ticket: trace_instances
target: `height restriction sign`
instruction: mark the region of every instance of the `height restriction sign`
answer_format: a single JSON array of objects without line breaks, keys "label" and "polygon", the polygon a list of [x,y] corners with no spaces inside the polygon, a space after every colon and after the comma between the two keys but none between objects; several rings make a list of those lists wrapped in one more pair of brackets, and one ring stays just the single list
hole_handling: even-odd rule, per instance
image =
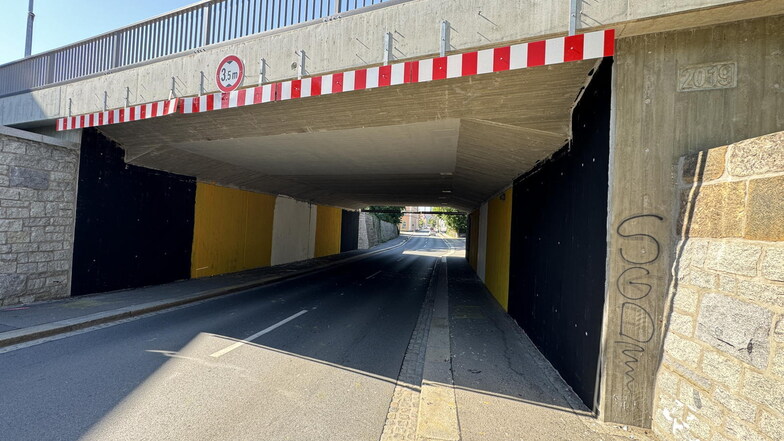
[{"label": "height restriction sign", "polygon": [[219,89],[223,92],[229,92],[237,89],[240,85],[244,76],[244,67],[242,62],[236,55],[231,55],[226,57],[219,63],[216,74],[216,82]]}]

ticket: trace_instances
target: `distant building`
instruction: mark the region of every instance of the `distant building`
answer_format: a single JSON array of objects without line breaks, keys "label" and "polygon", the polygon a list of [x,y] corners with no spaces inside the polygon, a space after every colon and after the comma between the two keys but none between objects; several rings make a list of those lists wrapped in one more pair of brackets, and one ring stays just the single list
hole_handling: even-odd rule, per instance
[{"label": "distant building", "polygon": [[424,207],[406,206],[404,209],[407,213],[401,218],[400,231],[404,231],[411,232],[419,230],[419,229],[428,227],[428,223],[431,215],[417,213],[423,211],[430,211],[432,207]]}]

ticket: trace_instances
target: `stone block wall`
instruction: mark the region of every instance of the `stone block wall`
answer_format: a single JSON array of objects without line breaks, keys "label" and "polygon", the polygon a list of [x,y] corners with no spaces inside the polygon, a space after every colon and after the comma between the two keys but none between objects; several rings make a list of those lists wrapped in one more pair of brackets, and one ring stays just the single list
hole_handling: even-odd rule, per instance
[{"label": "stone block wall", "polygon": [[69,296],[75,210],[75,203],[79,150],[77,146],[51,138],[0,126],[0,306]]},{"label": "stone block wall", "polygon": [[380,229],[379,234],[381,243],[391,240],[395,238],[399,235],[397,227],[395,225],[388,222],[380,221]]},{"label": "stone block wall", "polygon": [[683,157],[679,163],[680,209],[678,231],[679,241],[675,257],[673,291],[665,337],[663,358],[657,377],[653,422],[653,430],[661,440],[751,441],[772,441],[784,439],[784,131]]},{"label": "stone block wall", "polygon": [[364,213],[360,213],[359,218],[358,249],[367,249],[397,237],[399,233],[396,226],[388,222],[382,221],[372,214]]}]

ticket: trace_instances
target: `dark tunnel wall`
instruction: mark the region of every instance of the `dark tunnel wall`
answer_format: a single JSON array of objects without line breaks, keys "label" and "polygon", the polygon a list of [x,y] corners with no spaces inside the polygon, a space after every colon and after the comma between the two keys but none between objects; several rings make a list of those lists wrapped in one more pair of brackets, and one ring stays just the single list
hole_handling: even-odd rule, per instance
[{"label": "dark tunnel wall", "polygon": [[124,150],[94,129],[85,129],[83,133],[79,174],[74,249],[72,295],[78,295],[151,285],[189,278],[194,216],[195,192],[196,187],[194,178],[124,164]]},{"label": "dark tunnel wall", "polygon": [[589,408],[593,408],[600,343],[605,284],[606,237],[611,83],[611,59],[606,59],[598,69],[573,113],[572,124],[573,142],[529,173],[519,178],[514,184],[510,268],[509,312]]},{"label": "dark tunnel wall", "polygon": [[341,239],[340,252],[352,251],[358,249],[359,212],[354,211],[342,210],[341,227]]}]

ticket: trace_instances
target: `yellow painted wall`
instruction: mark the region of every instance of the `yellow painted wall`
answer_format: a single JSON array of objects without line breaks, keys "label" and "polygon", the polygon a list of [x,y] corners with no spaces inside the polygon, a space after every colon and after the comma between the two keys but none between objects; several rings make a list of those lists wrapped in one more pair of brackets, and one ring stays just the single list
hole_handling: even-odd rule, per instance
[{"label": "yellow painted wall", "polygon": [[479,236],[479,210],[469,213],[469,220],[470,228],[468,236],[469,244],[469,253],[468,257],[469,263],[475,271],[477,270],[478,258],[478,250],[479,246],[478,242]]},{"label": "yellow painted wall", "polygon": [[197,186],[196,196],[194,234],[191,265],[191,277],[196,278],[233,272],[270,265],[275,196],[228,188],[199,182]]},{"label": "yellow painted wall", "polygon": [[486,286],[503,308],[508,311],[508,299],[510,256],[511,226],[512,214],[512,189],[510,188],[500,195],[495,197],[488,202],[488,215],[486,261]]},{"label": "yellow painted wall", "polygon": [[324,206],[317,206],[316,236],[314,257],[319,257],[340,253],[341,237],[341,230],[342,210],[339,208]]}]

